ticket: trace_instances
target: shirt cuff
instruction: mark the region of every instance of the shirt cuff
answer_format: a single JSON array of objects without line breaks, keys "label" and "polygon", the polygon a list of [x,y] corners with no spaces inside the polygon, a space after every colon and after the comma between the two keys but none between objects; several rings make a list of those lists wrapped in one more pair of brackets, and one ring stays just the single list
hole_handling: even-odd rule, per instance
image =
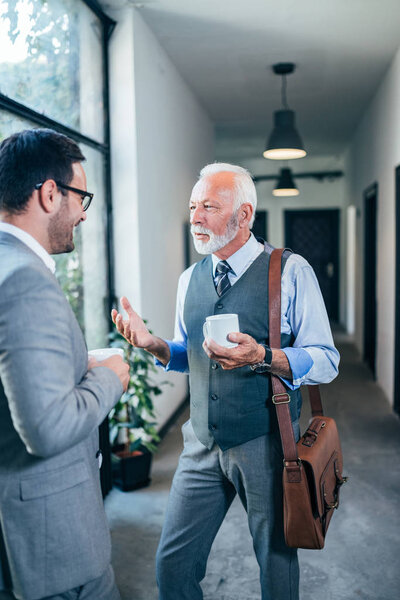
[{"label": "shirt cuff", "polygon": [[292,380],[280,377],[280,378],[290,390],[294,390],[300,387],[312,367],[314,362],[308,352],[302,348],[287,347],[282,349],[287,357],[292,373]]},{"label": "shirt cuff", "polygon": [[160,361],[154,357],[154,364],[162,368],[166,371],[175,371],[185,373],[189,371],[188,365],[187,350],[187,345],[183,342],[177,342],[165,340],[169,347],[170,351],[170,361],[165,365]]}]

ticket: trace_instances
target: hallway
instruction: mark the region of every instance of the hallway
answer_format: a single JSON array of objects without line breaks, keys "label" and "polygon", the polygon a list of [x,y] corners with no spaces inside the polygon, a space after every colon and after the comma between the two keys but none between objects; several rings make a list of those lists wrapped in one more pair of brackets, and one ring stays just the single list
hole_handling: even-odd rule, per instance
[{"label": "hallway", "polygon": [[[322,388],[325,412],[336,419],[341,436],[344,456],[344,473],[349,476],[349,482],[342,490],[341,505],[332,522],[325,549],[321,551],[301,550],[299,554],[301,569],[301,600],[396,600],[400,586],[399,556],[400,551],[400,468],[398,460],[400,453],[400,423],[351,344],[344,342],[338,346],[341,353],[340,375],[337,380]],[[156,600],[157,594],[154,573],[154,558],[161,530],[170,484],[182,445],[179,426],[188,418],[186,412],[176,425],[171,428],[154,459],[151,487],[126,494],[114,488],[106,500],[106,508],[113,536],[113,564],[123,600]],[[245,514],[240,503],[236,498],[215,540],[208,564],[207,576],[202,584],[205,600],[259,600],[258,567],[254,557]],[[309,413],[307,399],[303,411],[303,424],[307,422]]]}]

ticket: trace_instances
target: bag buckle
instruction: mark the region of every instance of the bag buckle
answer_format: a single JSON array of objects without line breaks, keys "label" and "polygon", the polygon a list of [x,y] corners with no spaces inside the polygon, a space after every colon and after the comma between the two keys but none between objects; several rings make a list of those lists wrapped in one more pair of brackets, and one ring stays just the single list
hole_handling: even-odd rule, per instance
[{"label": "bag buckle", "polygon": [[[290,403],[291,400],[289,394],[287,393],[277,393],[279,394],[274,394],[272,397],[272,401],[275,405],[280,404],[285,404]],[[275,399],[280,398],[282,398],[286,396],[287,400],[282,400],[280,401]]]},{"label": "bag buckle", "polygon": [[287,460],[283,459],[283,464],[285,468],[289,468],[289,467],[293,466],[293,463],[297,463],[296,464],[299,468],[302,464],[302,462],[301,458],[299,458],[295,461],[285,461]]}]

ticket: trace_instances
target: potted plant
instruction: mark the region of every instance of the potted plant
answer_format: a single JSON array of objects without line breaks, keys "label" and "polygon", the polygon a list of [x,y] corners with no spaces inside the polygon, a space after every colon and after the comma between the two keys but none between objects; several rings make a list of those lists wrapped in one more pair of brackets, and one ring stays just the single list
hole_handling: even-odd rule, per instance
[{"label": "potted plant", "polygon": [[117,486],[125,491],[134,490],[149,484],[152,455],[155,450],[160,439],[157,433],[153,401],[153,396],[161,394],[162,389],[151,380],[151,373],[156,371],[152,356],[143,349],[132,347],[117,331],[110,333],[110,346],[124,349],[125,360],[130,364],[130,380],[127,390],[109,414],[110,428],[111,456],[113,479]]}]

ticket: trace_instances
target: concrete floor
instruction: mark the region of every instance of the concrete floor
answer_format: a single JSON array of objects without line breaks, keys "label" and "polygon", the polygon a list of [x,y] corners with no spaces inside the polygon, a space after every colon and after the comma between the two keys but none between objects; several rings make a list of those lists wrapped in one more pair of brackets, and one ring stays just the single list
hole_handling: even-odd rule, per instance
[{"label": "concrete floor", "polygon": [[[299,550],[301,570],[301,600],[395,600],[400,596],[400,581],[400,421],[392,412],[381,391],[373,381],[369,372],[362,364],[353,346],[343,342],[340,346],[342,360],[338,379],[322,389],[326,414],[336,419],[342,441],[345,467],[344,472],[350,477],[341,494],[341,506],[333,518],[324,551]],[[153,463],[151,487],[128,493],[113,489],[106,501],[106,508],[113,536],[113,564],[123,600],[156,600],[157,594],[154,572],[154,558],[161,530],[170,484],[182,446],[180,426],[187,418],[186,413],[167,434]],[[209,560],[207,574],[202,584],[205,600],[259,600],[258,566],[254,557],[245,513],[239,501],[235,500],[215,540]],[[302,421],[307,422],[309,413],[306,401]]]}]

